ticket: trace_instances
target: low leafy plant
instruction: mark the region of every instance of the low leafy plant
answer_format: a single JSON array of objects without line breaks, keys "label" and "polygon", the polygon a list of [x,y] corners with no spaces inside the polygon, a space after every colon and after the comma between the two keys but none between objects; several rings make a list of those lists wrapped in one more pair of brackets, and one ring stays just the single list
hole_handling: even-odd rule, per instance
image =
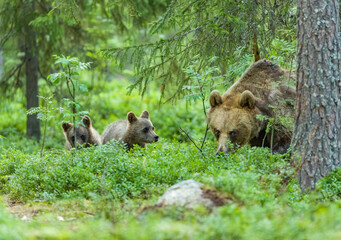
[{"label": "low leafy plant", "polygon": [[[56,152],[48,152],[41,158],[34,154],[28,155],[23,155],[19,152],[9,149],[2,153],[5,164],[1,173],[3,187],[12,198],[25,200],[34,199],[43,199],[47,200],[70,197],[89,197],[92,193],[109,196],[114,199],[122,200],[130,198],[149,198],[152,194],[159,193],[167,187],[179,181],[191,178],[200,179],[204,176],[214,176],[220,173],[221,169],[229,169],[236,168],[240,171],[251,169],[261,174],[272,170],[277,177],[280,168],[287,165],[287,161],[281,159],[281,155],[271,155],[264,149],[255,149],[241,148],[234,154],[217,158],[214,152],[214,143],[210,141],[203,149],[202,153],[198,152],[194,146],[173,141],[172,143],[163,142],[149,145],[146,149],[137,148],[134,152],[127,153],[123,147],[114,142],[100,147],[94,147],[81,150],[70,159],[71,152],[60,151]],[[264,158],[269,160],[264,163]]]},{"label": "low leafy plant", "polygon": [[[50,74],[47,79],[52,82],[53,85],[57,85],[61,84],[66,83],[68,91],[70,98],[64,98],[67,108],[62,110],[63,115],[63,119],[70,117],[72,118],[73,125],[76,126],[79,124],[84,124],[79,120],[77,121],[75,120],[89,113],[86,111],[82,111],[82,108],[80,102],[76,100],[76,90],[78,90],[82,93],[87,93],[88,89],[86,85],[81,83],[77,77],[79,74],[79,70],[85,70],[90,68],[90,63],[86,63],[80,62],[78,58],[61,56],[54,55],[55,60],[56,58],[55,64],[61,64],[62,68],[61,72]],[[72,109],[71,113],[68,109]]]},{"label": "low leafy plant", "polygon": [[45,146],[46,133],[47,129],[47,121],[55,117],[55,113],[59,110],[59,111],[64,109],[60,108],[57,108],[53,107],[52,103],[51,99],[52,101],[53,96],[45,97],[41,96],[37,96],[42,99],[43,103],[42,107],[38,107],[32,108],[26,112],[30,115],[38,113],[37,114],[37,118],[43,121],[44,122],[44,126],[43,139],[41,148],[40,155],[42,158],[44,148]]},{"label": "low leafy plant", "polygon": [[[208,140],[201,154],[191,143],[163,142],[149,145],[145,148],[136,147],[135,152],[126,152],[122,146],[114,142],[98,147],[93,147],[79,150],[72,159],[68,156],[73,152],[46,150],[42,159],[38,153],[28,154],[15,149],[6,143],[9,139],[3,138],[4,145],[0,147],[0,191],[14,201],[27,201],[38,210],[37,202],[57,206],[67,199],[71,205],[62,212],[55,209],[56,215],[45,215],[46,210],[40,210],[34,222],[22,225],[21,221],[11,220],[2,215],[0,205],[0,222],[4,220],[12,228],[0,229],[1,236],[12,236],[15,232],[23,238],[62,238],[82,239],[86,236],[99,237],[103,239],[162,239],[166,238],[177,239],[217,239],[226,237],[240,239],[319,239],[321,234],[329,239],[338,239],[341,216],[339,209],[339,191],[340,179],[336,171],[319,183],[315,193],[311,194],[300,193],[299,183],[295,179],[295,170],[290,165],[290,156],[270,153],[267,148],[252,148],[245,146],[238,149],[231,155],[214,155],[215,143]],[[152,208],[158,199],[172,184],[191,178],[202,183],[207,187],[214,188],[219,192],[231,196],[228,204],[210,211],[202,208],[191,210],[180,208]],[[72,202],[79,204],[83,202],[89,206],[80,208],[92,216],[88,218],[80,215],[71,214],[75,220],[58,221],[56,217],[66,219],[70,211],[75,211]],[[33,237],[31,229],[40,229],[35,231]]]},{"label": "low leafy plant", "polygon": [[325,177],[320,180],[317,184],[317,186],[315,190],[315,192],[320,193],[322,194],[322,198],[327,200],[330,199],[336,201],[338,201],[341,197],[341,168],[337,168]]}]

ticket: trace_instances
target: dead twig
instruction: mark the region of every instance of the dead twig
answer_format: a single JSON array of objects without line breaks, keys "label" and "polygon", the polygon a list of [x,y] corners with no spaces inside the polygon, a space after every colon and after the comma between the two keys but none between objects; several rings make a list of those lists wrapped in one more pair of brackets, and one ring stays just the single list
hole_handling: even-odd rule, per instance
[{"label": "dead twig", "polygon": [[194,145],[201,153],[204,157],[205,155],[203,153],[201,148],[199,148],[192,138],[191,138],[187,132],[180,127],[179,130],[185,134],[185,135]]},{"label": "dead twig", "polygon": [[90,212],[84,211],[83,210],[84,213],[92,216],[95,216],[95,214]]},{"label": "dead twig", "polygon": [[201,146],[200,150],[201,148],[201,152],[203,148],[206,140],[207,135],[209,128],[208,124],[207,123],[206,128],[204,138],[201,145]]}]

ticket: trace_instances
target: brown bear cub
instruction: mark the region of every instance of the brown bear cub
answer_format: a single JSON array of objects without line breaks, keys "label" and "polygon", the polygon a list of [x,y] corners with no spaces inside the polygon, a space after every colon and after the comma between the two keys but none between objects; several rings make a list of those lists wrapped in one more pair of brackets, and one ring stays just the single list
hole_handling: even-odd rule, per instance
[{"label": "brown bear cub", "polygon": [[158,142],[159,137],[154,131],[154,127],[149,117],[149,112],[145,110],[139,117],[135,117],[137,116],[132,112],[127,113],[127,120],[120,120],[116,121],[108,126],[102,135],[103,143],[104,144],[108,142],[113,139],[124,142],[127,146],[128,150],[132,148],[134,144],[144,147],[146,143]]},{"label": "brown bear cub", "polygon": [[[216,90],[212,91],[209,99],[211,108],[209,109],[207,117],[207,122],[213,134],[216,138],[218,142],[218,146],[217,153],[227,153],[231,150],[227,141],[229,141],[235,146],[248,144],[252,146],[263,146],[268,147],[272,146],[272,151],[281,153],[285,153],[291,142],[292,130],[285,126],[279,123],[275,126],[273,137],[270,130],[266,135],[266,130],[268,122],[266,118],[272,118],[280,116],[285,117],[294,117],[294,103],[296,96],[296,91],[294,87],[288,86],[286,82],[295,82],[295,74],[283,69],[267,60],[260,60],[249,67],[240,79],[235,83],[222,95]],[[265,118],[260,118],[256,115],[263,115]]]},{"label": "brown bear cub", "polygon": [[91,145],[96,145],[94,146],[101,145],[102,143],[101,138],[98,132],[92,127],[92,123],[90,117],[86,116],[82,119],[83,124],[84,122],[84,127],[82,124],[78,124],[78,127],[74,128],[72,123],[63,123],[62,126],[64,135],[66,140],[65,147],[68,151],[72,148],[78,147],[81,146],[85,148],[89,147]]}]

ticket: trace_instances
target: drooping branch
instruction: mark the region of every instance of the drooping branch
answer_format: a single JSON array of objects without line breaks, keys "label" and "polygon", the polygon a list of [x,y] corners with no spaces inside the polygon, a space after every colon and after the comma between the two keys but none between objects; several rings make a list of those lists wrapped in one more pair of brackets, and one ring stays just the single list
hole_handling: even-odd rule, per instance
[{"label": "drooping branch", "polygon": [[0,48],[3,48],[4,44],[10,39],[14,32],[13,30],[14,28],[14,21],[13,23],[12,21],[11,26],[7,34],[2,38],[1,39],[0,44]]},{"label": "drooping branch", "polygon": [[[282,2],[262,1],[225,1],[215,0],[211,1],[199,0],[185,1],[184,0],[172,1],[165,12],[149,29],[150,35],[165,31],[169,33],[170,29],[176,31],[174,35],[168,38],[163,38],[157,41],[121,48],[106,49],[101,51],[103,55],[115,61],[122,69],[125,64],[133,64],[137,80],[131,85],[130,90],[138,88],[141,94],[144,94],[149,81],[159,81],[162,91],[161,96],[165,97],[163,92],[173,80],[177,84],[176,93],[170,93],[171,98],[175,98],[181,95],[182,87],[188,80],[182,69],[188,67],[196,56],[200,56],[200,60],[208,64],[208,60],[214,56],[219,57],[223,69],[231,63],[235,63],[237,57],[235,51],[239,48],[251,50],[252,42],[256,60],[260,59],[260,52],[258,48],[258,39],[264,49],[269,48],[274,37],[276,27],[288,23],[284,19],[292,16],[281,14],[286,10],[293,8],[293,0]],[[272,18],[268,17],[270,13]]]},{"label": "drooping branch", "polygon": [[15,76],[16,73],[17,75],[16,80],[16,84],[18,81],[20,72],[23,65],[24,65],[26,61],[25,57],[20,63],[15,66],[5,74],[2,78],[0,82],[0,86],[2,86],[2,92],[6,92],[7,90],[11,85],[10,83],[9,85],[9,79],[10,79]]}]

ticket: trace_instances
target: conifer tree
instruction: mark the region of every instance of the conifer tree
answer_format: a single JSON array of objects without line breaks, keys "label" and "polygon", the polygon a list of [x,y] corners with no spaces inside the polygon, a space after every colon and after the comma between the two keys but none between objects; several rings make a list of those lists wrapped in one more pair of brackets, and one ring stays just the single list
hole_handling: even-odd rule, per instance
[{"label": "conifer tree", "polygon": [[331,172],[332,170],[341,166],[341,135],[340,124],[341,114],[340,103],[341,89],[340,85],[341,77],[341,57],[339,7],[339,1],[332,1],[322,0],[318,1],[306,0],[299,0],[297,4],[298,14],[298,49],[297,90],[296,115],[295,128],[292,141],[293,157],[299,164],[298,176],[302,191],[308,190],[313,190],[317,181]]},{"label": "conifer tree", "polygon": [[215,0],[211,1],[201,0],[172,0],[163,15],[153,22],[148,30],[148,34],[157,39],[143,44],[132,45],[127,47],[106,49],[102,51],[103,55],[118,62],[121,67],[132,62],[136,75],[136,81],[130,88],[139,88],[143,96],[149,81],[158,81],[162,91],[170,84],[178,86],[171,97],[180,96],[182,87],[189,82],[182,70],[192,64],[193,59],[198,59],[198,71],[210,64],[209,60],[214,56],[219,57],[220,66],[223,74],[229,64],[240,60],[239,56],[234,56],[237,50],[242,49],[242,54],[252,51],[252,46],[255,40],[259,50],[261,58],[265,58],[278,29],[294,29],[295,24],[294,1],[290,0],[283,1],[265,0],[243,0],[239,1],[231,0]]}]

